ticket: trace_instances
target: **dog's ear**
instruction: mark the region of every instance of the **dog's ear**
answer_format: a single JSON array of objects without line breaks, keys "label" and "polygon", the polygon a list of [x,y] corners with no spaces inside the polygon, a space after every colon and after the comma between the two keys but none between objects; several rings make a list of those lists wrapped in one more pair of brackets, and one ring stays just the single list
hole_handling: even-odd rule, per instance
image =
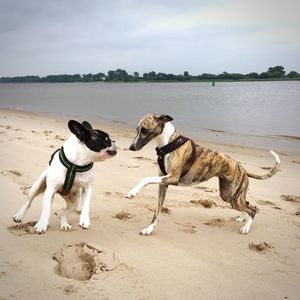
[{"label": "dog's ear", "polygon": [[173,119],[171,116],[162,114],[163,115],[161,115],[158,117],[157,118],[159,122],[164,123],[172,121]]},{"label": "dog's ear", "polygon": [[74,120],[70,120],[68,123],[68,126],[70,130],[78,139],[82,141],[83,140],[85,136],[87,131],[83,125],[78,122]]},{"label": "dog's ear", "polygon": [[86,121],[84,121],[83,123],[82,121],[82,126],[87,130],[92,130],[93,129],[90,123]]}]

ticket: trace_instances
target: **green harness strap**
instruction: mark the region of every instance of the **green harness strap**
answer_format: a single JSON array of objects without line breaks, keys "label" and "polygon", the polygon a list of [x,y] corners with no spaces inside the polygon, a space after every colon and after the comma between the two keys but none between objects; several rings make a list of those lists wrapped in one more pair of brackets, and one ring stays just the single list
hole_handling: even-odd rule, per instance
[{"label": "green harness strap", "polygon": [[83,166],[79,166],[72,163],[67,159],[64,152],[63,147],[62,147],[54,153],[51,158],[52,158],[49,164],[51,164],[51,162],[56,152],[59,151],[59,157],[60,161],[63,165],[63,166],[67,168],[67,172],[63,187],[63,190],[59,193],[62,195],[67,195],[70,191],[74,182],[74,177],[75,179],[76,172],[85,172],[89,170],[93,167],[93,163]]}]

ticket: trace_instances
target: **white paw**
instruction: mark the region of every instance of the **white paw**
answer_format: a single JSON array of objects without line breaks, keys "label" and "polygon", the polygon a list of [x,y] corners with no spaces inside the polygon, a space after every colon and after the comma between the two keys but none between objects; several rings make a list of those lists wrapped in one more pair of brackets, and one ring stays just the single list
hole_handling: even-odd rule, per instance
[{"label": "white paw", "polygon": [[154,224],[149,225],[146,229],[145,227],[140,233],[142,235],[151,235],[154,229]]},{"label": "white paw", "polygon": [[72,226],[66,222],[62,222],[61,225],[61,230],[66,231],[73,229],[72,228]]},{"label": "white paw", "polygon": [[243,234],[247,234],[250,230],[253,220],[249,215],[249,218],[244,226],[240,229],[240,233]]},{"label": "white paw", "polygon": [[23,206],[13,217],[14,222],[19,223],[21,223],[24,218],[25,215],[27,211],[27,207],[25,207]]},{"label": "white paw", "polygon": [[17,223],[21,223],[23,218],[22,216],[16,215],[13,217],[13,221]]},{"label": "white paw", "polygon": [[34,227],[36,233],[41,234],[46,232],[48,224],[47,223],[40,220],[39,220],[35,226]]},{"label": "white paw", "polygon": [[79,226],[84,229],[88,229],[90,226],[90,221],[89,216],[83,215],[80,216]]},{"label": "white paw", "polygon": [[134,188],[131,190],[130,190],[127,196],[128,199],[129,197],[129,199],[134,197],[138,195],[138,190]]},{"label": "white paw", "polygon": [[245,226],[241,227],[240,232],[242,234],[248,234],[248,233],[250,229],[248,225],[247,227],[247,223]]}]

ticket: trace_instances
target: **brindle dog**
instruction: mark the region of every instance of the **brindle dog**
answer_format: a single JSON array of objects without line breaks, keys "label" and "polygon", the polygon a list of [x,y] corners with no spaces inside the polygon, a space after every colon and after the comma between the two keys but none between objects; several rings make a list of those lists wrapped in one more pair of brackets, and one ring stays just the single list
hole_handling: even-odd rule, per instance
[{"label": "brindle dog", "polygon": [[[141,235],[150,235],[153,231],[156,225],[163,205],[167,190],[169,185],[178,185],[187,186],[200,183],[209,179],[215,176],[219,177],[219,183],[220,195],[223,200],[230,203],[232,207],[242,213],[236,220],[242,222],[248,217],[246,224],[239,231],[245,234],[249,232],[251,225],[256,213],[256,208],[246,201],[246,197],[249,181],[248,177],[259,179],[266,179],[272,176],[279,170],[280,160],[276,152],[270,151],[276,160],[275,166],[267,174],[260,176],[248,172],[236,161],[226,155],[195,144],[189,139],[178,148],[166,155],[163,162],[167,173],[165,176],[160,169],[158,177],[147,177],[141,180],[139,184],[130,191],[127,198],[135,197],[143,186],[154,183],[159,184],[159,194],[158,205],[152,221],[150,225],[141,231]],[[180,136],[170,122],[174,119],[167,115],[158,116],[149,114],[144,116],[139,123],[137,129],[137,135],[130,147],[131,151],[138,151],[152,140],[156,140],[159,149],[169,144]]]}]

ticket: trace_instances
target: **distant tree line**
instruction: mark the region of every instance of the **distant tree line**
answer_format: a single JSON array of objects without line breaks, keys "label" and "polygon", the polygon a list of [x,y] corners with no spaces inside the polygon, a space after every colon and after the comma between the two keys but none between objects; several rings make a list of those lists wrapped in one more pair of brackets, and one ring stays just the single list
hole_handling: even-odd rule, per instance
[{"label": "distant tree line", "polygon": [[34,76],[4,77],[0,77],[0,83],[36,83],[51,82],[55,83],[82,82],[99,82],[103,81],[114,82],[126,82],[149,81],[203,81],[218,80],[222,81],[227,80],[233,81],[246,80],[281,80],[292,79],[300,80],[300,74],[295,71],[292,71],[287,74],[282,66],[269,67],[268,70],[259,74],[255,72],[245,74],[224,72],[218,75],[205,73],[198,75],[190,75],[187,70],[182,74],[176,75],[152,71],[148,73],[144,73],[141,77],[138,72],[134,72],[133,75],[128,74],[127,71],[120,69],[114,70],[116,71],[111,70],[106,74],[101,72],[96,74],[82,74],[84,75],[77,74],[71,75],[67,74],[55,75],[49,75],[44,77]]}]

